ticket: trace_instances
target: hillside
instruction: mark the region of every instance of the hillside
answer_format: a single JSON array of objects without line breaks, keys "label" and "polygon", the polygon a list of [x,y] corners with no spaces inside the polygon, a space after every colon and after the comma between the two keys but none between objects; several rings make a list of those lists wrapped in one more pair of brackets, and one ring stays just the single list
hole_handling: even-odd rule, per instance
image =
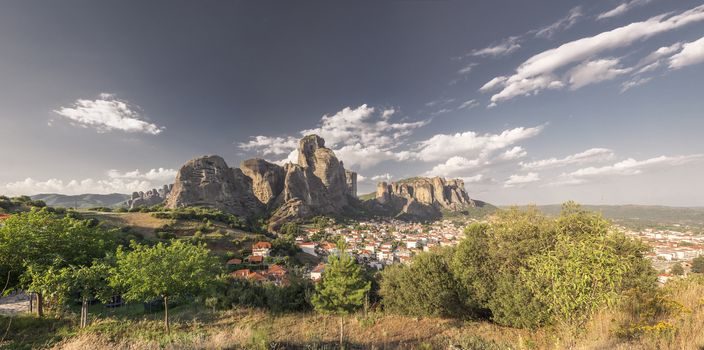
[{"label": "hillside", "polygon": [[76,208],[109,207],[114,207],[118,206],[130,198],[130,196],[126,194],[112,193],[114,194],[88,194],[74,195],[52,194],[41,194],[30,196],[34,200],[42,200],[49,206],[57,207]]},{"label": "hillside", "polygon": [[[679,207],[636,205],[581,205],[584,209],[601,213],[604,217],[626,225],[672,225],[695,226],[701,227],[704,226],[704,207]],[[537,206],[539,210],[550,216],[555,216],[559,214],[562,205],[543,205]]]}]

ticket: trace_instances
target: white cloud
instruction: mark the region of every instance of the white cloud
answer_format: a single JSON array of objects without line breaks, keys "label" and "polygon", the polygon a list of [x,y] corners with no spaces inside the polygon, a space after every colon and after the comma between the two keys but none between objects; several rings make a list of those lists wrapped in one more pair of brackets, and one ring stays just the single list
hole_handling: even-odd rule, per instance
[{"label": "white cloud", "polygon": [[371,145],[365,146],[360,143],[344,146],[335,150],[334,151],[337,157],[343,161],[345,165],[350,164],[358,165],[362,168],[368,168],[386,160],[394,160],[398,158],[394,152],[380,148],[375,145]]},{"label": "white cloud", "polygon": [[466,177],[461,177],[465,184],[476,183],[481,183],[486,184],[493,183],[494,180],[490,178],[486,177],[482,174],[477,174],[477,175]]},{"label": "white cloud", "polygon": [[682,50],[678,53],[672,56],[669,60],[669,67],[672,69],[679,69],[687,66],[704,62],[704,37],[703,37],[695,41],[683,44]]},{"label": "white cloud", "polygon": [[561,174],[559,178],[553,185],[575,184],[579,184],[591,181],[616,176],[626,176],[637,175],[649,171],[664,169],[685,164],[704,160],[704,154],[692,154],[694,155],[674,156],[660,156],[640,161],[630,158],[611,165],[600,167],[590,167],[584,168],[568,173]]},{"label": "white cloud", "polygon": [[470,109],[475,107],[479,105],[479,104],[476,100],[472,99],[464,102],[456,109],[460,110],[465,109]]},{"label": "white cloud", "polygon": [[622,68],[618,59],[614,58],[608,59],[601,59],[585,62],[573,68],[567,73],[570,89],[575,90],[587,85],[597,83],[603,81],[612,79],[621,75],[629,73],[632,70],[628,68]]},{"label": "white cloud", "polygon": [[531,172],[523,175],[515,174],[510,176],[504,183],[504,187],[513,187],[523,185],[540,181],[540,178],[538,174],[534,172]]},{"label": "white cloud", "polygon": [[541,29],[537,30],[535,34],[537,37],[552,38],[558,31],[565,30],[573,26],[583,15],[582,10],[580,5],[571,9],[566,16],[560,19],[554,23]]},{"label": "white cloud", "polygon": [[508,78],[509,77],[503,76],[499,76],[492,79],[481,87],[479,90],[481,92],[485,92],[492,91],[502,86]]},{"label": "white cloud", "polygon": [[[407,159],[402,156],[403,152],[399,152],[398,147],[405,145],[406,139],[417,129],[428,124],[429,120],[412,122],[392,121],[397,112],[394,108],[377,109],[364,104],[356,108],[347,107],[332,115],[324,115],[318,127],[300,131],[300,135],[316,134],[325,139],[326,145],[334,151],[339,159],[343,161],[346,167],[356,167],[367,168],[387,160],[400,160]],[[289,162],[297,163],[297,156],[298,138],[293,136],[281,136],[277,137],[261,136],[252,137],[248,142],[237,143],[239,148],[246,151],[259,152],[265,155],[282,155],[288,153],[287,158],[271,161],[282,165]],[[454,100],[443,100],[432,104],[452,102]]]},{"label": "white cloud", "polygon": [[513,160],[522,158],[526,156],[527,152],[523,148],[519,146],[516,146],[511,149],[506,151],[500,155],[500,158],[504,160]]},{"label": "white cloud", "polygon": [[99,99],[93,100],[79,99],[70,107],[62,107],[54,111],[56,114],[69,119],[74,123],[83,127],[91,127],[95,128],[100,132],[108,132],[114,130],[118,130],[128,132],[136,132],[156,135],[162,132],[164,128],[148,122],[144,121],[135,108],[130,105],[125,101],[117,99],[112,94],[102,93]]},{"label": "white cloud", "polygon": [[371,179],[374,181],[390,181],[393,177],[391,174],[387,173],[383,174],[381,174],[373,176],[372,177]]},{"label": "white cloud", "polygon": [[165,184],[173,183],[175,178],[176,170],[160,168],[158,169],[152,169],[144,173],[137,170],[122,173],[116,170],[108,170],[106,179],[96,179],[88,178],[80,180],[70,180],[66,181],[58,179],[50,179],[42,181],[29,178],[19,181],[8,183],[1,187],[6,194],[11,195],[31,195],[43,193],[57,193],[70,195],[85,194],[103,194],[118,193],[129,194],[133,192],[144,191],[155,188],[159,188]]},{"label": "white cloud", "polygon": [[567,156],[563,158],[551,158],[525,163],[520,163],[521,166],[526,169],[542,169],[558,167],[575,164],[581,164],[608,160],[614,158],[614,153],[612,150],[604,148],[592,148],[582,152]]},{"label": "white cloud", "polygon": [[428,121],[406,122],[391,123],[387,118],[379,118],[374,108],[364,104],[356,108],[347,107],[331,116],[326,115],[322,117],[320,127],[301,131],[301,135],[316,134],[324,138],[328,147],[336,147],[344,145],[354,145],[358,143],[367,146],[392,147],[418,128],[427,125]]},{"label": "white cloud", "polygon": [[173,169],[169,169],[160,168],[156,169],[151,169],[148,171],[143,173],[136,169],[137,170],[122,173],[117,170],[112,169],[108,171],[108,177],[112,179],[134,179],[143,180],[172,183],[175,179],[178,170]]},{"label": "white cloud", "polygon": [[446,160],[451,157],[456,156],[468,157],[469,156],[477,156],[508,147],[518,142],[538,135],[542,130],[544,126],[538,126],[528,128],[520,127],[504,131],[499,134],[478,134],[472,131],[453,134],[437,134],[426,140],[420,142],[418,150],[411,156],[424,161],[429,161]]},{"label": "white cloud", "polygon": [[470,73],[477,64],[475,63],[469,63],[459,70],[458,69],[458,74],[462,75],[466,75]]},{"label": "white cloud", "polygon": [[636,78],[622,83],[620,92],[623,93],[631,89],[632,88],[645,84],[652,80],[652,78],[648,77],[650,78]]},{"label": "white cloud", "polygon": [[501,42],[484,48],[483,49],[473,50],[470,55],[475,56],[489,56],[496,57],[506,55],[518,50],[521,46],[519,42],[520,37],[516,36],[508,38]]},{"label": "white cloud", "polygon": [[585,61],[603,52],[627,46],[655,35],[679,28],[689,24],[704,20],[704,5],[699,6],[675,15],[665,14],[651,18],[647,20],[633,23],[604,32],[591,37],[587,37],[569,42],[555,48],[547,50],[533,56],[517,67],[516,72],[506,79],[498,76],[479,90],[488,91],[500,87],[500,91],[492,95],[490,102],[494,105],[518,96],[534,94],[546,89],[562,88],[566,85],[556,74],[558,70],[573,64]]},{"label": "white cloud", "polygon": [[633,0],[628,2],[623,3],[612,9],[608,11],[602,13],[597,16],[597,20],[600,20],[619,16],[624,14],[629,11],[638,6],[645,5],[653,0]]},{"label": "white cloud", "polygon": [[264,155],[279,155],[289,153],[298,147],[298,139],[290,136],[286,137],[272,137],[259,135],[251,138],[248,142],[242,142],[238,144],[239,148],[246,151],[255,151],[260,152]]},{"label": "white cloud", "polygon": [[484,165],[486,165],[486,161],[483,159],[470,159],[460,156],[452,156],[443,163],[438,164],[428,171],[427,171],[425,175],[430,176],[436,176],[449,177],[463,175],[470,171],[476,170],[480,168]]}]

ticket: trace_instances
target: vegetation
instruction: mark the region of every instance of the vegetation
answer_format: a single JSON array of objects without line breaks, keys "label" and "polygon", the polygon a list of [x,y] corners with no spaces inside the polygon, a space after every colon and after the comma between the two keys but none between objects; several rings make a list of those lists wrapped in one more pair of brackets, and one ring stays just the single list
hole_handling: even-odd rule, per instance
[{"label": "vegetation", "polygon": [[417,256],[410,266],[386,269],[383,273],[381,293],[385,304],[389,310],[407,315],[473,317],[489,319],[503,325],[522,328],[534,328],[546,325],[582,326],[596,310],[616,304],[621,294],[635,289],[641,296],[655,292],[655,274],[644,255],[648,248],[612,230],[608,222],[599,215],[584,211],[573,203],[567,203],[558,219],[549,219],[535,209],[520,211],[516,208],[500,212],[487,224],[471,224],[466,231],[466,238],[455,248]]},{"label": "vegetation", "polygon": [[700,256],[695,258],[694,258],[692,262],[691,271],[694,273],[704,273],[704,256]]},{"label": "vegetation", "polygon": [[165,311],[164,320],[165,330],[169,332],[169,318],[168,314],[169,302],[208,291],[212,285],[218,272],[218,262],[203,245],[193,245],[176,240],[167,245],[160,242],[152,247],[136,244],[130,245],[131,251],[124,251],[120,246],[116,254],[116,267],[111,278],[111,284],[123,291],[122,295],[126,300],[146,302],[156,299],[162,299]]},{"label": "vegetation", "polygon": [[316,288],[316,293],[313,297],[312,302],[316,310],[325,313],[338,315],[340,320],[340,347],[344,347],[344,316],[349,314],[357,310],[362,307],[369,291],[371,287],[371,283],[365,280],[363,272],[361,268],[356,262],[346,251],[346,242],[342,239],[336,244],[340,254],[331,256],[330,255],[329,260],[320,282]]}]

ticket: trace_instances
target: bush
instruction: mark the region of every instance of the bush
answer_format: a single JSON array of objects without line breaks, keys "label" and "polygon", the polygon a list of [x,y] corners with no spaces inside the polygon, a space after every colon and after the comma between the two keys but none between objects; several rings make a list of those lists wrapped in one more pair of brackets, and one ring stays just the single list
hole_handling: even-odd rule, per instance
[{"label": "bush", "polygon": [[382,271],[382,276],[380,293],[383,299],[384,306],[387,310],[398,313],[415,316],[461,316],[464,312],[460,289],[450,269],[448,262],[451,250],[447,250],[444,255],[436,253],[423,253],[415,257],[410,266],[398,265],[393,265]]}]

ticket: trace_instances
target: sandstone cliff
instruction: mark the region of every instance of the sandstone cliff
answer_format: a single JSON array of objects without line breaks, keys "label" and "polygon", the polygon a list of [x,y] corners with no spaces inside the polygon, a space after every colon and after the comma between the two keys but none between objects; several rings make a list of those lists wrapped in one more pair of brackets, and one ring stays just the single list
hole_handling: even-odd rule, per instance
[{"label": "sandstone cliff", "polygon": [[422,219],[434,219],[440,217],[443,210],[452,211],[460,211],[475,207],[475,202],[471,200],[464,187],[464,182],[460,179],[445,179],[438,177],[429,178],[417,177],[390,183],[382,182],[377,184],[376,198],[368,202],[369,210],[380,212],[386,215],[395,216],[405,216]]},{"label": "sandstone cliff", "polygon": [[249,218],[260,215],[271,214],[270,229],[275,230],[286,221],[318,215],[341,214],[351,201],[356,201],[356,173],[344,169],[343,163],[337,159],[333,151],[326,147],[323,139],[316,135],[308,135],[299,141],[298,164],[289,163],[282,167],[268,162],[262,159],[252,159],[241,162],[240,168],[229,168],[220,156],[207,156],[190,160],[179,170],[172,190],[165,205],[169,208],[188,206],[201,206],[212,207],[244,217]]}]

